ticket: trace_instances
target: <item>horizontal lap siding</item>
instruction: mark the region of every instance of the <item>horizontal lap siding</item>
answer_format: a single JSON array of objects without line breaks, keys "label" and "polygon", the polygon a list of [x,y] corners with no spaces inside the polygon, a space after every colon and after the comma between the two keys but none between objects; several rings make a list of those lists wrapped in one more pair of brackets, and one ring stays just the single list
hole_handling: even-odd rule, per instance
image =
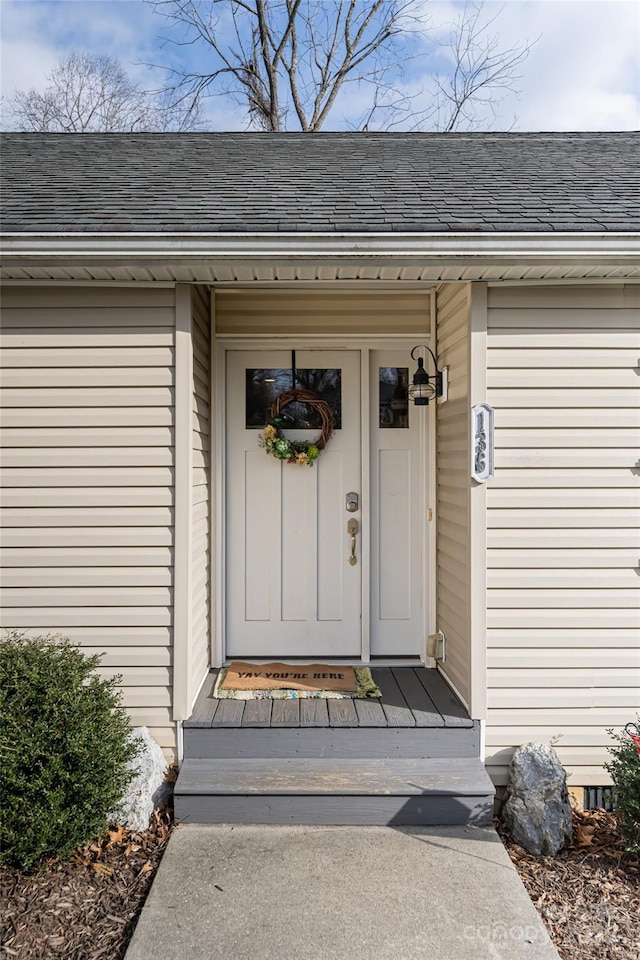
[{"label": "horizontal lap siding", "polygon": [[[192,327],[194,366],[193,393],[193,425],[194,467],[192,481],[193,513],[192,562],[192,630],[190,660],[191,701],[194,701],[210,663],[210,454],[211,432],[210,378],[211,364],[210,307],[208,291],[204,288],[194,288],[192,296]],[[203,457],[203,465],[199,464],[198,457]]]},{"label": "horizontal lap siding", "polygon": [[123,702],[136,725],[146,725],[170,756],[177,746],[171,716],[173,613],[174,401],[173,377],[175,298],[173,289],[9,287],[3,292],[1,421],[3,455],[1,556],[2,626],[35,634],[60,633],[91,653],[101,654],[101,675],[122,674]]},{"label": "horizontal lap siding", "polygon": [[469,447],[469,287],[463,284],[450,284],[437,292],[437,355],[440,368],[449,366],[448,401],[437,406],[437,521],[438,525],[437,550],[437,625],[446,635],[446,658],[442,670],[465,700],[469,702],[471,689],[470,650],[469,473],[468,469]]},{"label": "horizontal lap siding", "polygon": [[216,333],[221,334],[295,334],[306,333],[330,334],[409,334],[424,335],[425,318],[429,313],[429,292],[406,293],[385,291],[368,294],[352,290],[333,292],[306,289],[301,292],[265,290],[235,292],[222,289],[216,292]]},{"label": "horizontal lap siding", "polygon": [[633,716],[640,702],[640,602],[639,598],[640,502],[640,396],[638,374],[640,347],[640,288],[622,285],[613,287],[489,288],[488,400],[496,409],[496,474],[488,486],[488,687],[487,765],[498,784],[503,782],[514,746],[533,739],[554,743],[575,785],[606,783],[607,727],[620,727]]}]

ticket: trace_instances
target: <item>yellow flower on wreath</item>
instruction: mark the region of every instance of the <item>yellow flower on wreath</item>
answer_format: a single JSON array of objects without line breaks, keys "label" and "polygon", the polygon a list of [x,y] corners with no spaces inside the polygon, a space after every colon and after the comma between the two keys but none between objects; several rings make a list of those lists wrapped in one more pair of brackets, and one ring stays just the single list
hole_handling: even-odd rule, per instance
[{"label": "yellow flower on wreath", "polygon": [[307,453],[301,452],[296,455],[296,463],[303,465],[307,465],[310,461]]},{"label": "yellow flower on wreath", "polygon": [[263,433],[266,440],[267,439],[273,439],[276,435],[277,431],[275,426],[269,424],[265,426]]}]

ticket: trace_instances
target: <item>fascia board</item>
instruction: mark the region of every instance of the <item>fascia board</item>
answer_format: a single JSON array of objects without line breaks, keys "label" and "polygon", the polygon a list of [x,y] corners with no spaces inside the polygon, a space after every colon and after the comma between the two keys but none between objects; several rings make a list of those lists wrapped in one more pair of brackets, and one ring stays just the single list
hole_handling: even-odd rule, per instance
[{"label": "fascia board", "polygon": [[548,259],[569,260],[614,259],[627,263],[640,259],[640,233],[556,233],[408,234],[371,233],[363,234],[307,234],[303,233],[239,234],[104,234],[54,233],[40,234],[6,233],[0,240],[5,263],[39,259],[49,262],[62,259],[79,263],[99,260],[111,262],[120,259],[127,261],[275,259],[290,261],[316,259],[418,260],[422,262],[473,261],[500,262]]}]

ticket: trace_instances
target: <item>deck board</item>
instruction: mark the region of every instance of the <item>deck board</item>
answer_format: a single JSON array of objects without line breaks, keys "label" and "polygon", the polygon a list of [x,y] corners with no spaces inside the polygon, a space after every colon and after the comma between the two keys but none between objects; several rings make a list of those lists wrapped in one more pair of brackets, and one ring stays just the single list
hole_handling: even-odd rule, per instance
[{"label": "deck board", "polygon": [[326,699],[316,699],[310,698],[300,700],[300,727],[325,727],[329,726],[329,717]]},{"label": "deck board", "polygon": [[358,727],[358,716],[352,699],[343,699],[341,700],[328,700],[329,723],[331,727]]},{"label": "deck board", "polygon": [[300,700],[274,700],[273,703],[271,717],[271,727],[298,727],[300,724]]},{"label": "deck board", "polygon": [[445,727],[453,727],[460,726],[467,727],[472,726],[472,722],[463,706],[438,673],[432,669],[418,672],[418,678],[443,718]]},{"label": "deck board", "polygon": [[242,726],[267,728],[271,725],[272,701],[268,699],[262,700],[251,700],[246,702],[242,720]]},{"label": "deck board", "polygon": [[368,700],[356,700],[354,702],[359,722],[359,727],[384,727],[388,726],[382,706],[378,701]]},{"label": "deck board", "polygon": [[228,700],[224,699],[219,701],[218,707],[212,722],[212,728],[221,728],[240,727],[242,724],[242,718],[244,711],[246,701],[238,700]]},{"label": "deck board", "polygon": [[444,719],[422,685],[415,671],[399,668],[391,671],[401,691],[408,706],[412,711],[416,727],[444,727]]},{"label": "deck board", "polygon": [[210,728],[219,704],[221,701],[213,696],[213,692],[217,676],[217,671],[211,671],[205,680],[197,700],[197,713],[194,708],[194,716],[190,722],[191,727]]},{"label": "deck board", "polygon": [[374,681],[381,691],[385,690],[381,703],[389,727],[413,727],[417,724],[415,718],[404,697],[390,668],[381,668],[371,671]]},{"label": "deck board", "polygon": [[382,700],[325,700],[321,699],[253,700],[248,701],[218,700],[212,697],[217,671],[211,671],[195,704],[191,718],[184,723],[186,727],[199,728],[252,727],[256,728],[311,727],[337,728],[341,727],[384,728],[466,728],[474,726],[466,710],[436,670],[423,667],[372,668],[372,673],[382,692]]}]

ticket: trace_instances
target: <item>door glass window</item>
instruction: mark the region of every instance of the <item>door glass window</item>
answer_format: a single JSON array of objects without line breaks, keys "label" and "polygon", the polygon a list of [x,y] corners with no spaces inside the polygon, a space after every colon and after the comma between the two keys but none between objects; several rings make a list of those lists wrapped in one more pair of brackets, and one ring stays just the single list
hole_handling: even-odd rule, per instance
[{"label": "door glass window", "polygon": [[[269,368],[246,369],[246,429],[261,429],[265,426],[273,403],[278,395],[292,388],[292,369]],[[341,429],[341,369],[296,369],[296,386],[312,391],[329,404],[333,415],[335,429]],[[288,405],[282,412],[283,429],[322,429],[322,424],[319,414],[305,404],[296,402]]]},{"label": "door glass window", "polygon": [[409,427],[408,368],[402,367],[379,367],[379,428],[407,429]]}]

